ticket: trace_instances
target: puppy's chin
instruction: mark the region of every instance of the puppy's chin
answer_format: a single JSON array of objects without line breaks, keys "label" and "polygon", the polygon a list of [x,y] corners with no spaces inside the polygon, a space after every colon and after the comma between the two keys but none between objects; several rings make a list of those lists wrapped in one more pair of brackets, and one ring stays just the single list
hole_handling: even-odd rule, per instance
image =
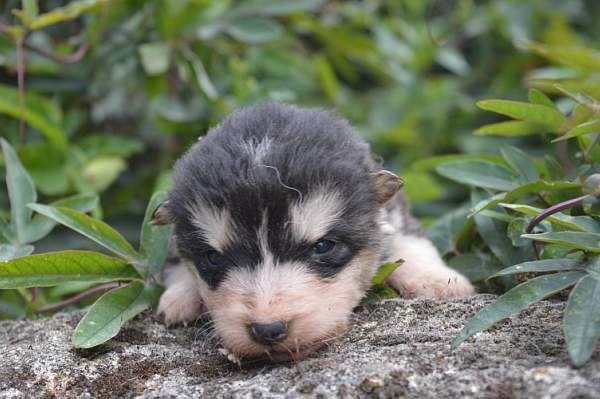
[{"label": "puppy's chin", "polygon": [[[248,360],[261,360],[279,362],[283,362],[298,361],[305,358],[325,346],[329,343],[337,338],[347,330],[348,326],[348,322],[339,322],[337,326],[321,337],[315,337],[312,342],[304,339],[301,343],[299,339],[286,339],[285,341],[269,346],[258,344],[250,340],[243,339],[239,341],[227,342],[231,339],[224,339],[224,345],[226,352],[232,354],[234,359],[239,361]],[[222,336],[231,338],[231,334],[223,334]]]},{"label": "puppy's chin", "polygon": [[[300,263],[277,264],[266,262],[253,270],[239,269],[232,273],[215,289],[205,293],[204,298],[214,323],[215,330],[225,348],[238,359],[265,357],[275,361],[295,360],[305,357],[336,338],[346,330],[354,307],[358,304],[366,289],[376,263],[375,252],[366,251],[358,255],[335,276],[328,278],[322,278],[317,276]],[[251,336],[248,326],[254,323],[272,323],[276,321],[283,321],[287,327],[285,338],[270,345],[263,345]]]}]

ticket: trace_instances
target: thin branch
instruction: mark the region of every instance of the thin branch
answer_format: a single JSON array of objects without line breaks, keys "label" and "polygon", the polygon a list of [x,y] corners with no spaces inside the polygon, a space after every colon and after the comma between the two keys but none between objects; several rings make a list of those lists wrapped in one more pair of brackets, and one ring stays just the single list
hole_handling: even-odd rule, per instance
[{"label": "thin branch", "polygon": [[[79,48],[72,54],[68,55],[61,55],[50,52],[45,49],[38,46],[25,40],[22,40],[22,47],[32,51],[40,55],[58,63],[65,64],[70,64],[79,62],[86,54],[90,47],[90,43],[85,43],[81,44]],[[0,33],[4,34],[8,36],[13,37],[9,27],[3,24],[0,24]]]},{"label": "thin branch", "polygon": [[84,43],[79,47],[77,51],[72,54],[68,55],[60,55],[52,53],[44,49],[33,44],[28,42],[24,42],[24,47],[58,63],[65,64],[70,64],[79,62],[85,55],[90,47],[90,43]]},{"label": "thin branch", "polygon": [[52,312],[59,310],[82,301],[83,300],[92,296],[111,290],[120,286],[120,283],[110,283],[106,284],[93,287],[74,296],[63,301],[57,303],[44,306],[36,310],[37,313],[41,313]]},{"label": "thin branch", "polygon": [[[589,195],[584,195],[579,197],[568,200],[554,205],[546,209],[531,220],[526,229],[526,233],[531,233],[536,226],[545,219],[550,216],[563,210],[577,206],[581,206],[585,199],[589,197]],[[539,259],[539,254],[535,239],[532,243],[536,258]]]},{"label": "thin branch", "polygon": [[23,47],[24,39],[22,37],[16,40],[16,62],[18,85],[19,113],[19,151],[22,155],[25,135],[25,122],[24,118],[25,108],[25,53]]}]

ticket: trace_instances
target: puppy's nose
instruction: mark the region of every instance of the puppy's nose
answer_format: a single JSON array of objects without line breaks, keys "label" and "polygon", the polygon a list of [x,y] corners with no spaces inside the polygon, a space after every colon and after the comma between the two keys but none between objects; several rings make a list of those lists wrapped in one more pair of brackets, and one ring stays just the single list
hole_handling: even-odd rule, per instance
[{"label": "puppy's nose", "polygon": [[276,321],[271,323],[251,323],[249,326],[250,334],[255,341],[262,344],[267,345],[271,345],[275,343],[283,341],[287,336],[287,325],[282,321]]}]

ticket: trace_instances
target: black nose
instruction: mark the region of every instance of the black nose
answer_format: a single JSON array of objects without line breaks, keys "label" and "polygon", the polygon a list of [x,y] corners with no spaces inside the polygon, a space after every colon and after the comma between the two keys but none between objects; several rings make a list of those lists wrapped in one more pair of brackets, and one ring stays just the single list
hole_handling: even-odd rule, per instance
[{"label": "black nose", "polygon": [[276,322],[261,324],[263,323],[251,323],[249,326],[250,334],[255,341],[262,344],[267,345],[271,345],[275,343],[283,341],[287,336],[287,325],[282,321],[274,321]]}]

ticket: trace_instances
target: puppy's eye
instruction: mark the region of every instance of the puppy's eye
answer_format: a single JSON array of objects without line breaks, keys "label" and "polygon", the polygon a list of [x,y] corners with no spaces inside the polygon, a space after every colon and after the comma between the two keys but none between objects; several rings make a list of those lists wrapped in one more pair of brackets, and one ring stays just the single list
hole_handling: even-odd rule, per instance
[{"label": "puppy's eye", "polygon": [[314,254],[320,255],[325,254],[331,251],[332,251],[335,246],[335,242],[330,240],[323,239],[318,241],[314,244],[313,249]]},{"label": "puppy's eye", "polygon": [[214,267],[218,267],[223,266],[226,262],[227,261],[226,257],[221,254],[218,251],[212,250],[205,252],[205,257],[207,261],[210,265]]}]

